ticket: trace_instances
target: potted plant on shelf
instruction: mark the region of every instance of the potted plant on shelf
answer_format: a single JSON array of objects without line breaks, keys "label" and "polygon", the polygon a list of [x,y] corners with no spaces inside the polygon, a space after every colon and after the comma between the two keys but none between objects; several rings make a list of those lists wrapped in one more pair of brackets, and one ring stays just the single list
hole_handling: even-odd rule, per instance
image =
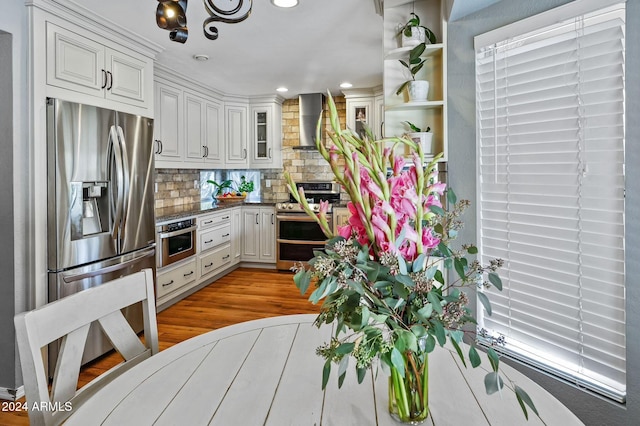
[{"label": "potted plant on shelf", "polygon": [[403,122],[408,125],[411,131],[405,134],[408,137],[416,143],[421,145],[423,151],[426,156],[430,156],[436,153],[433,144],[433,133],[430,132],[431,129],[428,125],[425,130],[418,127],[414,124],[408,121]]},{"label": "potted plant on shelf", "polygon": [[408,61],[401,59],[399,61],[409,72],[411,78],[400,85],[396,92],[398,96],[406,89],[409,103],[410,102],[426,101],[428,97],[429,86],[429,82],[425,80],[416,80],[416,75],[423,67],[427,59],[421,57],[426,48],[426,43],[420,43],[410,50]]},{"label": "potted plant on shelf", "polygon": [[429,42],[431,44],[436,44],[436,36],[430,29],[424,26],[420,25],[420,17],[414,13],[410,13],[411,18],[399,29],[398,33],[401,37],[401,43],[402,47],[407,47]]}]

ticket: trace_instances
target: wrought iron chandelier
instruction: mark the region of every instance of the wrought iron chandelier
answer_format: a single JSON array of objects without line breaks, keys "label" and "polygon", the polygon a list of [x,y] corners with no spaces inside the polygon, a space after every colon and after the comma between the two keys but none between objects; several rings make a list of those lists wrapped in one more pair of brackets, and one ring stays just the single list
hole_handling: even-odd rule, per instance
[{"label": "wrought iron chandelier", "polygon": [[[236,23],[244,21],[250,15],[252,6],[252,0],[203,0],[204,7],[210,17],[203,21],[203,31],[206,38],[213,40],[218,39],[218,30],[214,23],[216,22],[229,23]],[[185,43],[188,37],[188,31],[186,13],[188,0],[158,0],[159,3],[156,12],[156,22],[159,28],[170,31],[169,39],[181,43]]]}]

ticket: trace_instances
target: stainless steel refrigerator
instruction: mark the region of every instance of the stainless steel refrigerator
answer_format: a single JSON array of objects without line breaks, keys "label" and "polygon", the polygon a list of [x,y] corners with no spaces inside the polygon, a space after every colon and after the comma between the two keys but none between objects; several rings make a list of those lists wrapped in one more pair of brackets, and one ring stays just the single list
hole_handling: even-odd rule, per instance
[{"label": "stainless steel refrigerator", "polygon": [[[155,268],[154,160],[152,137],[153,119],[55,99],[47,99],[48,254],[48,295],[49,302],[147,268]],[[112,348],[99,327],[93,324],[85,349],[84,364]],[[142,314],[139,306],[133,306],[124,314],[137,331],[142,330]],[[53,367],[57,357],[57,344],[49,347],[49,365]]]}]

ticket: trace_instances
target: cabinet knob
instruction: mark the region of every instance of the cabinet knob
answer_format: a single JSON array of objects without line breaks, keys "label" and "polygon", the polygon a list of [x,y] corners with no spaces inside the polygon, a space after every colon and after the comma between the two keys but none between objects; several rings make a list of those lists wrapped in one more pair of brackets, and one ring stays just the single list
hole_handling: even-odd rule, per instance
[{"label": "cabinet knob", "polygon": [[103,83],[101,87],[101,89],[102,89],[106,88],[108,80],[107,73],[104,69],[102,69]]},{"label": "cabinet knob", "polygon": [[272,157],[272,148],[269,148],[268,151],[268,158],[271,159]]},{"label": "cabinet knob", "polygon": [[260,224],[259,223],[259,215],[260,214],[256,213],[256,225]]},{"label": "cabinet knob", "polygon": [[246,159],[247,157],[247,150],[245,147],[243,150],[243,159]]},{"label": "cabinet knob", "polygon": [[157,145],[157,150],[156,148],[155,154],[161,154],[163,149],[162,141],[158,139],[155,140],[155,141]]}]

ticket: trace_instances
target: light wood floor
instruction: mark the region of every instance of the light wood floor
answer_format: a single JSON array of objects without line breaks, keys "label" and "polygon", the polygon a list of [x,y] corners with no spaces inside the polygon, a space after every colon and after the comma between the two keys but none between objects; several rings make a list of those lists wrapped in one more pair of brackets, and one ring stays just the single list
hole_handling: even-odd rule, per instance
[{"label": "light wood floor", "polygon": [[[294,285],[292,273],[258,269],[240,268],[183,300],[161,312],[157,315],[160,351],[180,342],[214,329],[250,320],[281,315],[319,312],[319,307],[308,302],[308,295],[302,296]],[[108,354],[84,367],[78,383],[83,385],[121,361],[118,354]],[[0,413],[0,426],[29,425],[27,412],[4,412]]]}]

